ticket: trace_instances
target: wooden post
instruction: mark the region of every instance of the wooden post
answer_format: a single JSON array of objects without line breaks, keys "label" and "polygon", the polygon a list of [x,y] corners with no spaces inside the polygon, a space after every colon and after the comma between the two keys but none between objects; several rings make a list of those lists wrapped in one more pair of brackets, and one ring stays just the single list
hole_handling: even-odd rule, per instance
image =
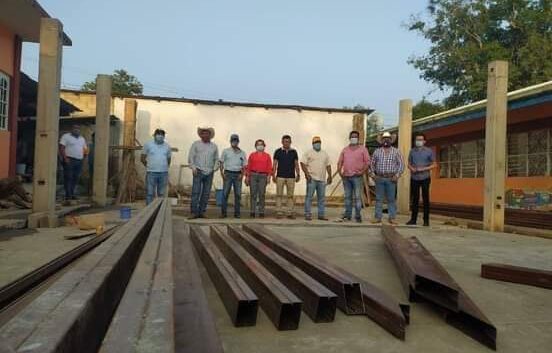
[{"label": "wooden post", "polygon": [[105,207],[107,203],[108,167],[110,134],[111,97],[112,78],[108,75],[98,75],[96,81],[96,111],[95,130],[94,153],[93,191],[92,200],[95,205],[101,207]]},{"label": "wooden post", "polygon": [[55,226],[57,218],[55,214],[57,162],[58,154],[60,94],[61,68],[62,58],[62,25],[60,21],[50,18],[41,18],[39,61],[39,74],[35,144],[33,190],[33,210],[35,214],[41,213],[48,217],[50,226]]},{"label": "wooden post", "polygon": [[485,147],[484,200],[484,218],[483,225],[485,230],[502,232],[504,228],[504,210],[506,163],[507,107],[508,65],[507,61],[494,61],[489,64],[488,69],[487,106],[486,114]]},{"label": "wooden post", "polygon": [[137,100],[133,99],[125,99],[123,134],[123,169],[120,174],[120,179],[116,201],[117,204],[124,202],[130,202],[134,201],[136,188],[136,176],[137,176],[135,164],[136,126]]},{"label": "wooden post", "polygon": [[402,176],[398,181],[398,189],[397,191],[398,195],[397,206],[399,214],[408,214],[410,205],[410,173],[406,165],[407,158],[412,145],[412,100],[408,99],[404,99],[399,102],[399,131],[398,146],[405,163],[405,170]]}]

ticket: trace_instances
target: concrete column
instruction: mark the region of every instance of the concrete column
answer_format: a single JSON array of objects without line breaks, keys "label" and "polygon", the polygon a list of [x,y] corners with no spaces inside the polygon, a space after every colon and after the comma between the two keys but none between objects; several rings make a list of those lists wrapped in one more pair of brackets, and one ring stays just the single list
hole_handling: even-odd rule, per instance
[{"label": "concrete column", "polygon": [[62,55],[62,25],[59,20],[48,18],[41,18],[39,75],[35,145],[33,191],[33,213],[47,213],[48,218],[53,221],[54,217],[56,194],[56,182],[59,130],[60,87]]},{"label": "concrete column", "polygon": [[504,227],[504,209],[506,166],[507,102],[508,70],[508,62],[504,61],[492,61],[488,67],[488,77],[486,119],[485,140],[485,166],[484,189],[484,229],[490,231],[503,231]]},{"label": "concrete column", "polygon": [[107,203],[108,166],[110,134],[111,95],[112,78],[108,75],[98,75],[96,81],[96,110],[95,131],[94,154],[93,192],[92,199],[93,203],[97,206],[104,207]]},{"label": "concrete column", "polygon": [[397,191],[398,195],[397,203],[398,213],[403,214],[409,214],[410,198],[410,172],[406,165],[408,155],[412,145],[412,100],[408,99],[404,99],[399,102],[399,131],[398,146],[405,163],[405,170],[401,178],[399,178]]}]

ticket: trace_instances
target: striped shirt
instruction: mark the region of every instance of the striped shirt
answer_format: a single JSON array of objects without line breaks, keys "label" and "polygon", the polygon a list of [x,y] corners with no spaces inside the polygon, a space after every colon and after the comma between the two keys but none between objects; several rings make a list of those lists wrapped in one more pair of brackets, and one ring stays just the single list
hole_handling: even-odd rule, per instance
[{"label": "striped shirt", "polygon": [[389,147],[385,152],[385,148],[381,147],[374,151],[371,161],[371,171],[377,175],[401,175],[404,170],[404,165],[403,158],[399,150],[394,147]]}]

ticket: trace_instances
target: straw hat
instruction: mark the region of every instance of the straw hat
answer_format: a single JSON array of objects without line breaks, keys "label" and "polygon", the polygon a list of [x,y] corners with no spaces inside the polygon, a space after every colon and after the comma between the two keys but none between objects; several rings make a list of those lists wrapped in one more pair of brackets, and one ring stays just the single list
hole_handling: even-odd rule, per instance
[{"label": "straw hat", "polygon": [[381,144],[383,142],[383,138],[389,138],[391,139],[391,143],[394,144],[396,142],[397,136],[396,134],[391,134],[390,132],[386,131],[381,134],[378,135],[376,141]]},{"label": "straw hat", "polygon": [[210,127],[198,127],[197,129],[197,133],[199,136],[201,132],[204,131],[209,131],[211,136],[209,137],[214,138],[215,134],[215,132],[214,128]]}]

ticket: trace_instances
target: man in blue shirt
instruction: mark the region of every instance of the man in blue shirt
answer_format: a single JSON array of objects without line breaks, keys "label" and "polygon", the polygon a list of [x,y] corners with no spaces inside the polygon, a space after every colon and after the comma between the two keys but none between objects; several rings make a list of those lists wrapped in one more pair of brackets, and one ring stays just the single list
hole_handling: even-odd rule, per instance
[{"label": "man in blue shirt", "polygon": [[423,226],[429,226],[429,210],[430,206],[429,202],[429,190],[431,178],[431,171],[435,166],[434,162],[435,160],[433,150],[425,146],[426,140],[425,135],[421,133],[417,133],[415,136],[415,147],[410,151],[408,161],[408,167],[411,172],[412,215],[410,221],[406,224],[411,225],[415,225],[417,221],[419,205],[420,188],[422,193],[424,212],[423,219],[424,221]]},{"label": "man in blue shirt", "polygon": [[239,136],[236,134],[232,134],[230,138],[231,147],[224,149],[220,158],[220,169],[223,180],[223,197],[221,210],[223,218],[227,217],[227,207],[228,199],[232,186],[234,190],[234,214],[235,218],[240,218],[240,213],[241,191],[243,178],[247,164],[247,157],[244,151],[239,148]]},{"label": "man in blue shirt", "polygon": [[141,156],[141,160],[147,170],[146,177],[146,204],[150,204],[153,200],[155,196],[160,197],[164,196],[168,180],[168,172],[171,159],[171,147],[165,141],[165,131],[161,129],[156,129],[154,133],[154,140],[146,143],[143,148],[143,152]]}]

